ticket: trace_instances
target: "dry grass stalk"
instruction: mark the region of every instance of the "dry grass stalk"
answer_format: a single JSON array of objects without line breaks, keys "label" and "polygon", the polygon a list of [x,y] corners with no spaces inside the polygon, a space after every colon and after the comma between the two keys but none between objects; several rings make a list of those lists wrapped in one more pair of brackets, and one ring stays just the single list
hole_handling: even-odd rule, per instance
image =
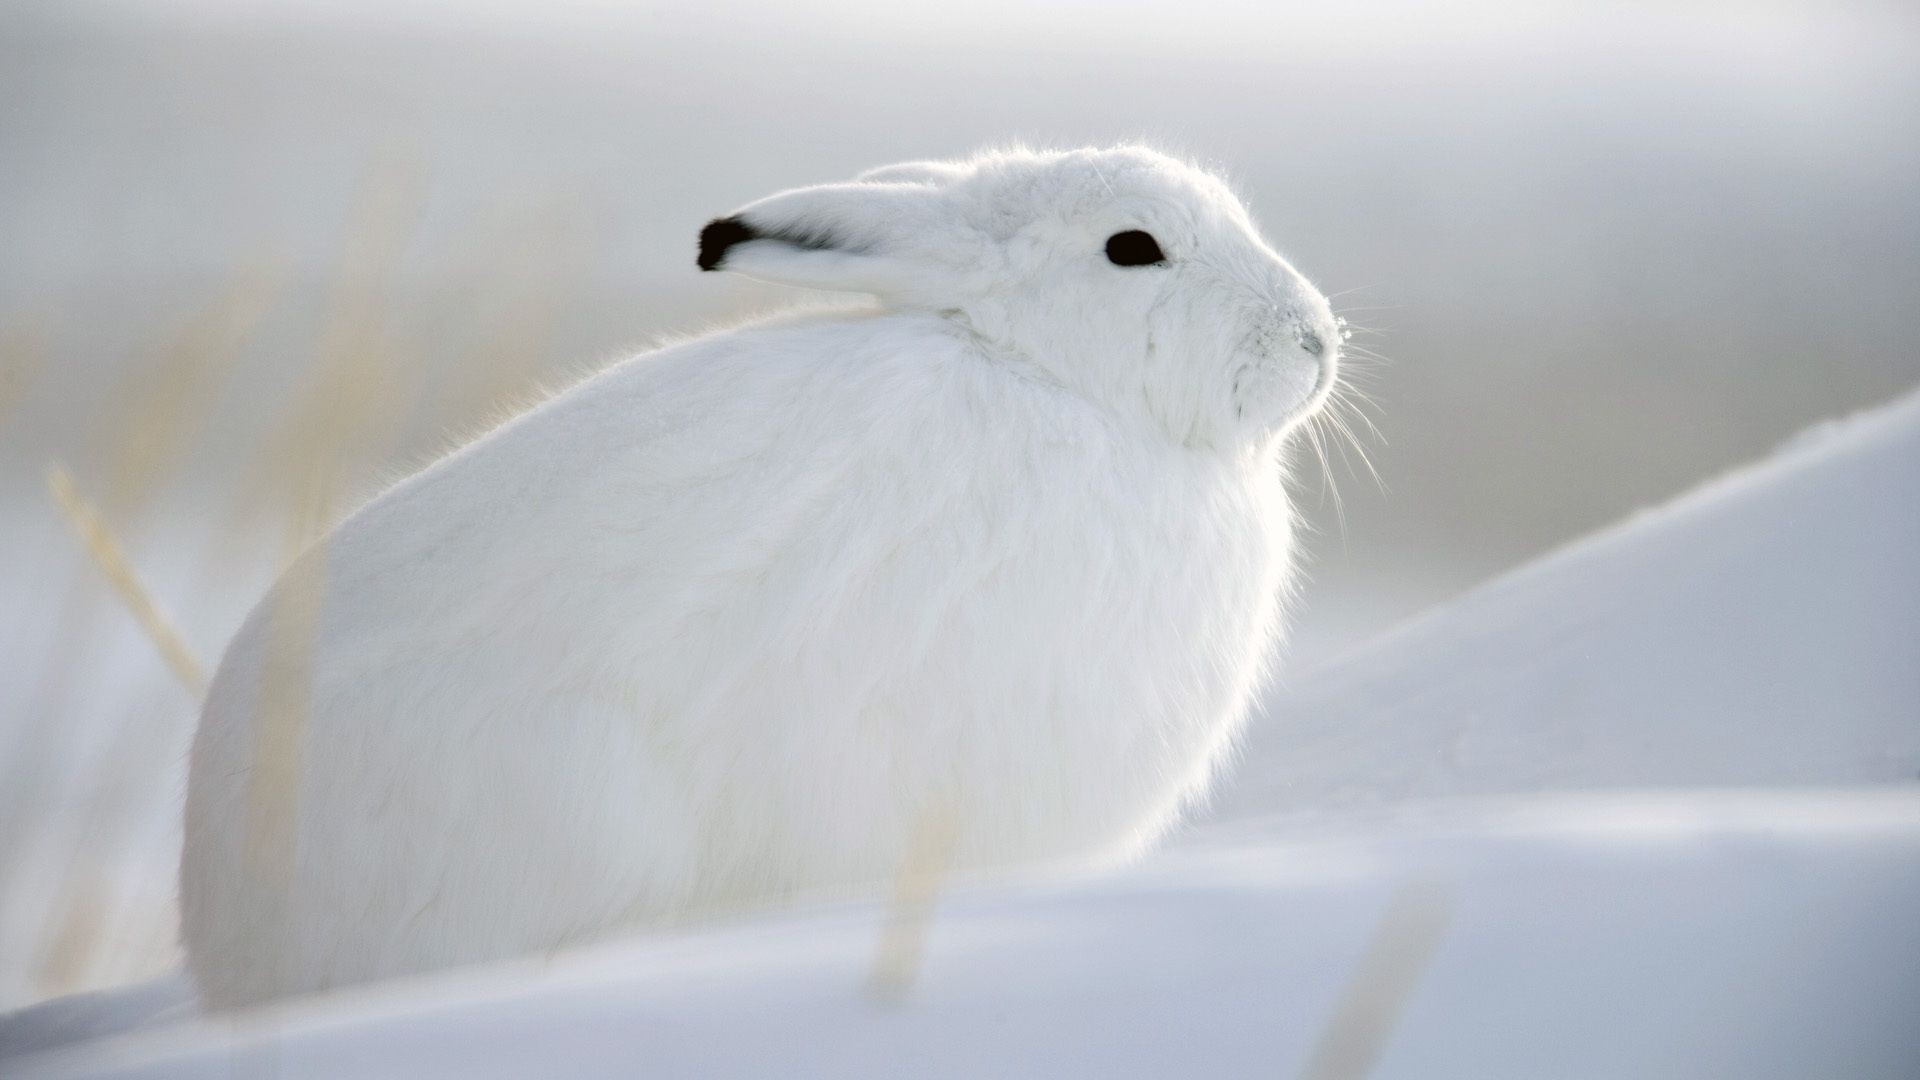
[{"label": "dry grass stalk", "polygon": [[305,550],[331,525],[344,500],[347,478],[357,466],[369,464],[410,406],[411,394],[396,392],[389,353],[382,349],[387,293],[418,202],[418,179],[410,168],[376,167],[362,189],[355,227],[348,236],[329,316],[316,356],[314,378],[293,405],[281,438],[266,456],[266,484],[290,499],[285,554],[291,568],[271,597],[248,788],[247,871],[261,876],[269,896],[284,898],[292,870],[304,739],[309,717],[313,652],[326,590],[324,550]]},{"label": "dry grass stalk", "polygon": [[[80,496],[69,472],[56,462],[47,469],[47,481],[52,497],[119,598],[157,647],[170,670],[197,704],[205,690],[204,670],[172,622],[137,575],[121,545],[94,508]],[[105,932],[119,911],[118,891],[105,875],[85,865],[88,853],[74,849],[56,887],[59,900],[53,909],[57,924],[32,968],[42,993],[61,994],[83,988],[96,973]],[[96,860],[112,829],[103,812],[107,791],[135,770],[151,769],[154,757],[137,731],[118,739],[112,765],[100,772],[80,834],[91,847]]]},{"label": "dry grass stalk", "polygon": [[156,363],[142,368],[124,386],[122,415],[110,427],[117,437],[109,455],[108,479],[102,502],[112,519],[124,523],[138,515],[168,472],[178,465],[192,444],[192,436],[204,429],[222,381],[230,373],[248,338],[281,290],[284,273],[255,267],[241,272],[227,290],[190,320]]},{"label": "dry grass stalk", "polygon": [[1372,1072],[1418,981],[1432,961],[1451,919],[1451,903],[1444,889],[1432,882],[1409,882],[1394,894],[1328,1023],[1300,1075],[1303,1080],[1360,1080]]},{"label": "dry grass stalk", "polygon": [[[167,919],[156,917],[88,861],[98,861],[118,834],[124,847],[139,825],[125,813],[125,791],[160,790],[170,775],[153,764],[179,753],[179,714],[143,704],[121,720],[121,729],[93,780],[78,833],[87,843],[72,845],[54,913],[59,925],[34,969],[42,992],[62,995],[101,982],[149,974],[138,963],[172,944],[174,933]],[[278,292],[281,275],[253,267],[238,274],[232,285],[191,318],[154,364],[141,366],[121,389],[123,404],[106,428],[115,436],[108,457],[101,516],[125,529],[136,523],[169,473],[180,464],[209,417],[215,398],[252,332]]]},{"label": "dry grass stalk", "polygon": [[[183,747],[174,712],[142,708],[143,723],[129,723],[108,751],[106,762],[96,772],[75,837],[52,891],[57,898],[49,918],[57,925],[31,967],[42,993],[56,995],[155,975],[169,963],[178,935],[170,904],[153,902],[153,893],[171,890],[131,885],[106,872],[122,852],[139,853],[151,825],[129,810],[146,804],[177,777],[155,763],[178,759]],[[171,870],[172,858],[162,860]]]},{"label": "dry grass stalk", "polygon": [[248,787],[247,849],[249,869],[271,884],[285,884],[290,873],[303,754],[302,740],[307,727],[311,689],[312,659],[325,588],[325,553],[316,551],[298,562],[276,587],[268,609],[267,634]]},{"label": "dry grass stalk", "polygon": [[42,958],[34,966],[35,981],[40,993],[50,997],[71,993],[85,986],[112,905],[111,890],[98,874],[70,875],[55,917],[59,920]]},{"label": "dry grass stalk", "polygon": [[904,1000],[917,979],[939,892],[952,863],[958,838],[958,821],[948,805],[938,804],[921,813],[896,875],[893,893],[870,973],[869,989],[881,1002],[896,1003]]},{"label": "dry grass stalk", "polygon": [[[108,479],[96,518],[126,526],[137,520],[168,472],[181,462],[196,432],[203,429],[218,390],[250,334],[276,295],[279,275],[253,269],[240,273],[233,285],[192,318],[154,364],[142,367],[122,388],[123,405],[106,427],[115,435],[106,466]],[[130,910],[116,883],[88,864],[113,846],[109,838],[128,829],[114,791],[158,787],[167,774],[153,767],[158,755],[178,753],[171,736],[174,713],[144,706],[125,718],[104,766],[94,775],[78,834],[87,842],[70,850],[53,910],[57,925],[32,969],[42,993],[61,994],[84,988],[96,980],[142,973],[123,962],[157,952],[156,942],[125,940],[142,913]],[[185,652],[176,632],[163,649],[178,677]],[[123,948],[105,951],[110,931]],[[127,590],[116,580],[116,591],[124,600]],[[158,942],[171,944],[170,928]]]},{"label": "dry grass stalk", "polygon": [[83,659],[105,610],[100,597],[109,590],[100,575],[83,567],[68,579],[66,596],[48,626],[49,662],[31,693],[9,703],[18,711],[7,754],[0,754],[0,927],[6,924],[13,906],[32,903],[34,898],[15,883],[32,877],[24,862],[30,849],[46,841],[40,819],[62,799],[60,771],[48,767],[70,734],[70,713],[89,671]]},{"label": "dry grass stalk", "polygon": [[[362,190],[308,384],[292,403],[249,488],[283,507],[287,562],[327,529],[343,507],[353,475],[382,455],[419,398],[421,366],[398,364],[385,327],[395,271],[420,194],[414,169],[390,166],[372,168]],[[107,512],[118,522],[135,519],[206,423],[219,388],[278,291],[282,276],[255,270],[238,275],[231,288],[192,319],[156,365],[130,387],[108,459]],[[325,553],[313,552],[274,594],[247,822],[252,869],[277,882],[287,881],[311,686],[311,660],[325,586]],[[539,266],[477,308],[491,313],[482,350],[439,382],[439,396],[456,406],[452,415],[442,403],[433,418],[470,424],[528,385],[566,296],[560,264],[575,262],[557,251],[562,222],[551,221],[514,245],[510,256]],[[104,953],[107,946],[149,958],[171,952],[171,923],[162,912],[128,910],[120,891],[76,854],[61,881],[54,932],[43,935],[36,980],[52,993],[83,989],[108,969],[125,978],[122,958]],[[139,580],[100,512],[80,499],[70,476],[56,465],[47,482],[111,583],[198,699],[205,684],[201,668]],[[91,792],[83,833],[92,852],[117,827],[109,804],[122,781],[152,762],[151,737],[127,739]],[[38,363],[38,338],[18,331],[0,343],[0,413],[19,399]],[[152,724],[133,735],[155,735]]]},{"label": "dry grass stalk", "polygon": [[488,313],[479,349],[456,358],[445,380],[432,423],[438,430],[464,432],[488,424],[528,397],[536,381],[536,373],[585,257],[582,248],[585,231],[566,214],[574,200],[559,200],[536,215],[532,221],[504,228],[473,261],[480,266],[514,265],[518,273],[488,280],[473,298],[473,309]]},{"label": "dry grass stalk", "polygon": [[288,561],[330,525],[354,479],[387,451],[393,434],[412,407],[414,388],[404,386],[387,337],[388,308],[396,270],[420,204],[419,170],[396,161],[376,163],[361,187],[311,368],[312,377],[290,404],[247,487],[248,501],[275,503],[289,508]]},{"label": "dry grass stalk", "polygon": [[93,507],[80,496],[69,472],[57,462],[47,468],[46,481],[54,500],[117,595],[157,647],[172,673],[196,702],[205,694],[206,682],[204,670],[173,622],[142,582],[125,553]]}]

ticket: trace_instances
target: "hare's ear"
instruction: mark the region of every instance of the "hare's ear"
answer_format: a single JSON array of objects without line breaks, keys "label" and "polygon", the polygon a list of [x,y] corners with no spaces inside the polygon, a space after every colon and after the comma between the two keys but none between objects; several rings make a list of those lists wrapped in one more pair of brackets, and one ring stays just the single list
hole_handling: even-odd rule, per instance
[{"label": "hare's ear", "polygon": [[700,234],[698,264],[703,271],[726,270],[764,281],[834,291],[867,292],[910,303],[950,303],[964,276],[978,265],[977,245],[960,223],[947,194],[922,182],[855,182],[796,189],[776,194],[708,224]]}]

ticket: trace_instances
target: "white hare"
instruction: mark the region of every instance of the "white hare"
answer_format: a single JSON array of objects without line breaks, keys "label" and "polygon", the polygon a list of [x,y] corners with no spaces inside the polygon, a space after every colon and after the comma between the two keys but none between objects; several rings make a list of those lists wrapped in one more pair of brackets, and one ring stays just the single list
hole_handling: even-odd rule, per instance
[{"label": "white hare", "polygon": [[[204,1001],[222,1007],[537,950],[888,877],[930,815],[950,823],[952,860],[961,869],[1064,856],[1112,858],[1142,850],[1203,793],[1234,738],[1279,633],[1293,542],[1277,459],[1285,436],[1329,396],[1342,334],[1324,298],[1260,238],[1239,201],[1213,176],[1148,149],[991,152],[966,161],[906,164],[765,198],[704,229],[698,265],[779,283],[874,294],[877,307],[792,315],[669,346],[615,365],[380,494],[298,562],[246,623],[220,665],[192,752],[182,873],[184,938]],[[300,724],[272,719],[290,701]]]}]

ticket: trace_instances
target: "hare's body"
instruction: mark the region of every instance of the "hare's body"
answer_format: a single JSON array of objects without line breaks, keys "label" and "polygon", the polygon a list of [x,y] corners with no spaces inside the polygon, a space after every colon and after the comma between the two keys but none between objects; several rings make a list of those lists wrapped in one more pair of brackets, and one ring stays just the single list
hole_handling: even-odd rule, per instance
[{"label": "hare's body", "polygon": [[[1272,466],[1126,438],[1095,412],[909,314],[750,330],[627,362],[393,489],[345,523],[325,550],[326,622],[314,636],[312,713],[304,736],[291,877],[196,875],[196,861],[244,866],[253,725],[208,723],[196,748],[195,772],[229,782],[194,785],[185,921],[204,990],[214,1002],[239,1001],[533,949],[817,887],[885,877],[920,819],[950,819],[963,864],[1138,848],[1166,827],[1230,740],[1274,627],[1288,523]],[[273,597],[240,637],[213,690],[209,718],[253,715]],[[661,387],[695,378],[716,392],[689,399]],[[759,427],[763,395],[781,401],[782,426]]]},{"label": "hare's body", "polygon": [[[1287,351],[1296,316],[1213,285],[1253,322],[1228,325],[1191,406],[1126,389],[1131,354],[1117,351],[1097,393],[988,307],[942,311],[920,303],[798,317],[681,344],[621,364],[538,407],[373,500],[299,563],[244,626],[216,676],[193,754],[183,865],[184,937],[207,1002],[227,1006],[566,944],[889,876],[928,822],[950,827],[960,869],[1045,857],[1121,855],[1150,843],[1204,787],[1235,732],[1277,633],[1289,562],[1289,513],[1274,456],[1288,422],[1317,404],[1332,357]],[[1157,340],[1150,325],[1142,379],[1185,377]],[[1132,290],[1178,279],[1115,278]],[[746,236],[750,250],[788,243]]]}]

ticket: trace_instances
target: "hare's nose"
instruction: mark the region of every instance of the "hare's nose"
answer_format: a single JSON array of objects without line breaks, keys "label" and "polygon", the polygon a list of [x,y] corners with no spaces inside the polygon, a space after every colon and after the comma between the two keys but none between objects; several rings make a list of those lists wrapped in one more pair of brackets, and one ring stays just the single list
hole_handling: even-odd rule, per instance
[{"label": "hare's nose", "polygon": [[1327,352],[1330,339],[1338,348],[1338,342],[1345,340],[1347,331],[1343,320],[1333,318],[1329,313],[1317,318],[1296,307],[1281,309],[1279,305],[1272,305],[1271,309],[1280,315],[1298,346],[1311,357],[1322,358]]}]

